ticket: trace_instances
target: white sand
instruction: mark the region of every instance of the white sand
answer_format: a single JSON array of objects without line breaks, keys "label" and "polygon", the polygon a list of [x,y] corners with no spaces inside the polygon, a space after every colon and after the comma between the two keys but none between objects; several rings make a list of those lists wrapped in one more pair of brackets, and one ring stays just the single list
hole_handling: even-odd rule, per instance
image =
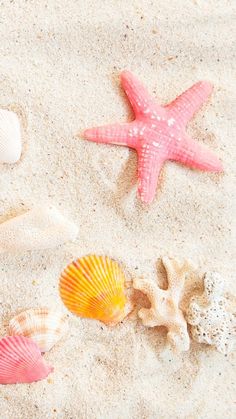
[{"label": "white sand", "polygon": [[[69,243],[55,250],[0,257],[0,332],[4,335],[9,318],[21,309],[48,304],[62,307],[57,291],[59,271],[73,258],[92,252],[105,253],[123,262],[130,278],[140,274],[156,280],[155,263],[164,254],[187,257],[203,270],[215,269],[225,276],[229,288],[235,292],[235,244],[232,234],[235,209],[235,179],[232,172],[235,167],[235,53],[233,49],[235,30],[233,23],[233,1],[221,0],[123,0],[12,1],[2,0],[0,13],[0,106],[14,105],[27,122],[23,155],[19,164],[12,166],[0,165],[0,222],[38,203],[51,202],[80,226],[80,235],[76,243]],[[0,386],[0,419],[45,419],[49,418],[86,419],[159,419],[165,418],[218,419],[236,417],[235,392],[235,354],[225,357],[204,346],[192,344],[190,351],[176,358],[164,352],[165,330],[143,328],[134,314],[129,321],[111,330],[98,323],[70,316],[70,334],[45,357],[54,366],[55,371],[48,380],[30,385]],[[136,167],[136,154],[128,149],[90,143],[75,135],[88,127],[132,118],[130,108],[119,86],[119,72],[123,69],[131,69],[164,104],[199,79],[209,79],[216,85],[212,98],[190,124],[189,133],[213,150],[224,161],[225,175],[219,176],[193,171],[173,163],[166,164],[163,179],[156,199],[150,208],[141,206],[130,190],[135,181]]]}]

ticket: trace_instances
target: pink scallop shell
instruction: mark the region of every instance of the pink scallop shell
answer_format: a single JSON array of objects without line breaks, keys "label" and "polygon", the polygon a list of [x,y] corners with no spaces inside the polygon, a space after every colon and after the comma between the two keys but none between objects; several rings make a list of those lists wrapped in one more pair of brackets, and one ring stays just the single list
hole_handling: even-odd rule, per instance
[{"label": "pink scallop shell", "polygon": [[0,340],[0,384],[32,383],[32,382],[41,380],[45,378],[53,371],[52,367],[47,365],[42,357],[41,352],[36,343],[32,340],[23,336],[9,336]]}]

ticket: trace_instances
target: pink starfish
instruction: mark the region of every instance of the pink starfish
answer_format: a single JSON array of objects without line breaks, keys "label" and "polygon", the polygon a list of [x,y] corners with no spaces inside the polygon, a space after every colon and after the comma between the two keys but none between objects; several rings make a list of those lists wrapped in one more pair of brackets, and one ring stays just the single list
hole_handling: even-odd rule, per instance
[{"label": "pink starfish", "polygon": [[127,146],[135,149],[138,154],[138,190],[141,200],[146,203],[151,203],[155,195],[159,173],[166,160],[174,160],[191,167],[203,170],[218,172],[222,171],[222,164],[215,155],[190,138],[185,131],[186,125],[210,94],[212,91],[212,86],[209,82],[203,81],[198,82],[168,105],[162,106],[156,103],[143,86],[132,73],[125,71],[121,75],[121,82],[124,89],[133,108],[135,116],[135,120],[129,123],[121,124],[115,124],[86,130],[84,134],[86,139],[100,143],[109,143]]}]

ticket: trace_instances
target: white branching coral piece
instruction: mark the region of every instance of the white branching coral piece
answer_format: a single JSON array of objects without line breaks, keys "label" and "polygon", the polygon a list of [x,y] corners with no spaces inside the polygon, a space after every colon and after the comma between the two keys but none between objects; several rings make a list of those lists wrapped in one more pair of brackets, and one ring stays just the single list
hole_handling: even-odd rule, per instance
[{"label": "white branching coral piece", "polygon": [[139,290],[146,294],[151,304],[151,309],[142,308],[138,314],[144,325],[148,327],[160,326],[164,326],[168,329],[167,338],[172,347],[173,347],[178,351],[187,351],[189,348],[189,337],[187,329],[187,324],[179,305],[185,281],[186,274],[189,270],[189,265],[185,262],[181,264],[176,260],[165,257],[161,259],[167,274],[168,286],[166,290],[162,289],[156,284],[144,279],[134,279],[134,288]]},{"label": "white branching coral piece", "polygon": [[225,355],[232,351],[236,338],[236,313],[230,313],[227,309],[227,299],[223,296],[224,280],[219,274],[215,272],[206,273],[204,277],[204,293],[200,296],[192,297],[187,312],[187,321],[191,326],[191,334],[193,339],[198,342],[208,344],[214,346],[217,350]]}]

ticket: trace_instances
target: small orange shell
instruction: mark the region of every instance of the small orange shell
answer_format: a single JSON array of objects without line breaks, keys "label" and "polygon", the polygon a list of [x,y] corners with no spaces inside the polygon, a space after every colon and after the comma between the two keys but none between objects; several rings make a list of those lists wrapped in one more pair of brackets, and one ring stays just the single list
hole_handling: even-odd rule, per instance
[{"label": "small orange shell", "polygon": [[68,309],[73,313],[79,316],[99,320],[107,324],[116,324],[122,320],[127,314],[126,305],[126,297],[124,292],[125,276],[118,263],[106,256],[88,255],[77,260],[68,265],[61,275],[59,288],[61,298]]}]

